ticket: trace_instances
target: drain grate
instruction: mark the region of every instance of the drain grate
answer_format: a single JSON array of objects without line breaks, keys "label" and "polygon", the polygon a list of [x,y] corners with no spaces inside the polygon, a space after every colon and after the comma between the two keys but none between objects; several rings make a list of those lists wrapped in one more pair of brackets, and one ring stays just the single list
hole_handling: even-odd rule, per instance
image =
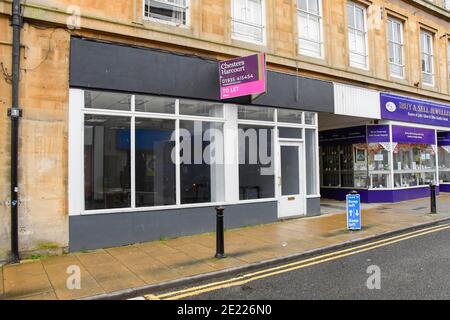
[{"label": "drain grate", "polygon": [[427,207],[418,207],[411,210],[416,211],[417,211],[425,209],[427,209]]}]

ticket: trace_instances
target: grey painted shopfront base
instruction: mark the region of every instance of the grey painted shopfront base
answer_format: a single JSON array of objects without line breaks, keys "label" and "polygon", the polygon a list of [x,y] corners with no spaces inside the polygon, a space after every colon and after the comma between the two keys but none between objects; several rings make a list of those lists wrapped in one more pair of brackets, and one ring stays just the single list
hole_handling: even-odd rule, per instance
[{"label": "grey painted shopfront base", "polygon": [[[216,215],[214,207],[204,207],[202,208],[193,208],[144,212],[137,212],[93,215],[71,216],[69,226],[70,252],[125,245],[175,237],[215,231]],[[225,217],[225,228],[235,228],[252,225],[271,223],[277,221],[277,202],[260,203],[226,206]]]},{"label": "grey painted shopfront base", "polygon": [[[109,214],[70,216],[69,229],[70,251],[72,252],[126,245],[182,236],[211,232],[215,231],[216,215],[214,207],[205,207],[143,212],[133,212]],[[277,202],[268,202],[226,206],[225,215],[225,228],[236,228],[253,225],[272,223],[278,221]],[[307,200],[308,216],[315,216],[320,214],[320,198]]]},{"label": "grey painted shopfront base", "polygon": [[308,198],[307,201],[307,215],[308,217],[319,216],[321,213],[321,209],[320,198]]}]

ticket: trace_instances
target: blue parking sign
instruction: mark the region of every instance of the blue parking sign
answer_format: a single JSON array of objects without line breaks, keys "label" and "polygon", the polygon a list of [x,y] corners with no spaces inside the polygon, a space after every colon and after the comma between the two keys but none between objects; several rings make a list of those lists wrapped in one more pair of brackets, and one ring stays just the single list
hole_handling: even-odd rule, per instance
[{"label": "blue parking sign", "polygon": [[349,194],[346,199],[347,207],[347,229],[350,230],[361,230],[361,204],[360,195],[358,194]]}]

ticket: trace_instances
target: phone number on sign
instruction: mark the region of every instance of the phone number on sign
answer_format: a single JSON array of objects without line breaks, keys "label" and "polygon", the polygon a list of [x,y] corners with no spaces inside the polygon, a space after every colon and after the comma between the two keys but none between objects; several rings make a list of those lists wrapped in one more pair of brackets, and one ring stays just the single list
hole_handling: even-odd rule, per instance
[{"label": "phone number on sign", "polygon": [[222,85],[226,85],[233,84],[240,82],[254,79],[254,75],[253,74],[249,74],[247,75],[223,79],[222,80]]}]

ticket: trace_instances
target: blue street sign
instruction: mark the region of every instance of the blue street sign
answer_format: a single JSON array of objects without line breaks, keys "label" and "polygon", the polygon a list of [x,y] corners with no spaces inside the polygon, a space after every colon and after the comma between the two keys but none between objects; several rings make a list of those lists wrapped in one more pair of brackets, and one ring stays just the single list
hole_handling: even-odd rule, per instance
[{"label": "blue street sign", "polygon": [[361,204],[360,195],[358,194],[349,194],[346,199],[347,207],[347,229],[350,230],[361,230]]}]

